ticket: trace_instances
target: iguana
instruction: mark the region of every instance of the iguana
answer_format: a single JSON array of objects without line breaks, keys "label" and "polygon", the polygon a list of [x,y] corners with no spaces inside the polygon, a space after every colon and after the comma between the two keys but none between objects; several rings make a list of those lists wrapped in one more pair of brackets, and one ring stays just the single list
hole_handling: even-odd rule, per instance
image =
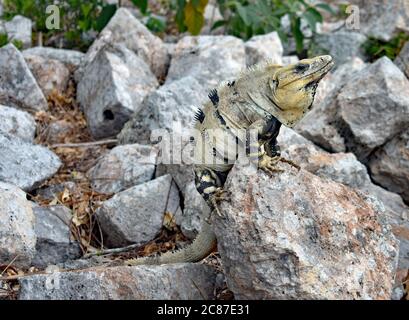
[{"label": "iguana", "polygon": [[[331,70],[334,64],[331,56],[326,55],[302,60],[295,64],[284,66],[277,65],[267,62],[259,64],[243,72],[237,79],[223,83],[209,93],[209,99],[197,113],[195,128],[199,135],[199,143],[195,143],[194,156],[197,163],[194,168],[196,188],[206,201],[213,212],[217,211],[217,202],[223,192],[222,187],[237,157],[236,149],[230,150],[235,144],[248,143],[243,135],[239,136],[236,132],[255,132],[259,135],[253,146],[246,144],[246,149],[249,159],[260,168],[270,173],[278,171],[276,165],[278,161],[292,162],[281,157],[279,148],[276,141],[281,124],[292,127],[311,109],[319,81]],[[203,219],[201,230],[192,244],[182,249],[156,256],[127,260],[126,264],[130,265],[193,262],[200,261],[211,253],[216,245],[216,238],[208,219]],[[206,159],[219,161],[206,161]]]}]

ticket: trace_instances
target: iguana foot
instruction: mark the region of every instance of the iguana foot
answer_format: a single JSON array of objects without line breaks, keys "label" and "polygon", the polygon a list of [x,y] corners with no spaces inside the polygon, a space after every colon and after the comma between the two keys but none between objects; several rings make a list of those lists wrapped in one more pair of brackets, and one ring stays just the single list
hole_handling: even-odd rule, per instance
[{"label": "iguana foot", "polygon": [[260,159],[258,164],[260,168],[269,174],[278,173],[284,172],[284,170],[280,169],[277,168],[277,164],[280,162],[287,163],[296,168],[300,171],[300,166],[299,166],[292,161],[280,156],[270,157],[266,155],[265,155]]},{"label": "iguana foot", "polygon": [[224,218],[224,216],[219,209],[219,204],[221,201],[228,200],[227,192],[221,188],[217,188],[217,190],[211,195],[209,200],[210,200],[211,205],[214,209],[210,215],[205,221],[209,223],[211,215],[215,211],[218,216],[222,218]]}]

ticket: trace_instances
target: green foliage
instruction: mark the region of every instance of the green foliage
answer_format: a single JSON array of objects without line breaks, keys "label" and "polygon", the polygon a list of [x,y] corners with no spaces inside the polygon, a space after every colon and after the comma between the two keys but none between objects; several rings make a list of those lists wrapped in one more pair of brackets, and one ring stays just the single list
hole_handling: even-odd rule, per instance
[{"label": "green foliage", "polygon": [[409,41],[409,34],[401,32],[388,42],[372,38],[370,38],[362,45],[365,51],[369,57],[370,61],[374,61],[383,56],[386,56],[392,60],[394,60],[401,50],[406,42]]},{"label": "green foliage", "polygon": [[8,36],[6,33],[0,33],[0,47],[2,47],[10,43],[10,42],[18,49],[21,50],[23,46],[22,42],[18,40],[12,40],[11,42]]},{"label": "green foliage", "polygon": [[152,31],[157,33],[161,33],[165,31],[166,27],[166,21],[164,17],[158,16],[153,14],[150,10],[148,4],[148,0],[132,0],[132,3],[138,8],[140,12],[144,17],[144,22],[148,29]]}]

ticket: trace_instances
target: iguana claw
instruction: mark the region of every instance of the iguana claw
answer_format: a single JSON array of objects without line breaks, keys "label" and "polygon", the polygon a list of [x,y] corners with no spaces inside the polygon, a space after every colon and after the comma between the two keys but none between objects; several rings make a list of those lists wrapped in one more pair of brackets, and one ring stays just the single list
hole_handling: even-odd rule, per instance
[{"label": "iguana claw", "polygon": [[285,170],[279,169],[277,167],[278,162],[288,163],[289,164],[299,170],[300,170],[300,166],[299,166],[290,160],[287,159],[280,156],[270,157],[266,155],[265,155],[260,159],[258,164],[260,168],[269,174],[285,172],[283,171]]}]

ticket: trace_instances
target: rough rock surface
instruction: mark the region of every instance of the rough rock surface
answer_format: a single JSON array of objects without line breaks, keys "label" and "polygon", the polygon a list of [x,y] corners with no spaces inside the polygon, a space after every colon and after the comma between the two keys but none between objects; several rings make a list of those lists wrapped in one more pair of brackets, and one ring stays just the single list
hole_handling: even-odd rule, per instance
[{"label": "rough rock surface", "polygon": [[24,300],[126,300],[206,300],[214,298],[213,293],[215,285],[216,273],[212,267],[200,264],[172,264],[174,265],[126,267],[94,268],[81,271],[65,272],[30,276],[20,279],[21,290],[17,299]]},{"label": "rough rock surface", "polygon": [[45,138],[46,136],[46,141],[51,144],[64,143],[66,140],[75,129],[75,123],[71,122],[68,121],[63,119],[64,120],[58,120],[50,123],[44,132]]},{"label": "rough rock surface", "polygon": [[283,47],[280,39],[277,32],[273,32],[263,35],[258,35],[254,36],[245,42],[246,62],[247,66],[251,66],[260,62],[267,61],[265,60],[271,61],[276,64],[282,64]]},{"label": "rough rock surface", "polygon": [[369,36],[386,41],[392,40],[390,39],[400,31],[409,32],[409,3],[405,0],[377,0],[373,1],[359,0],[352,0],[348,3],[358,6],[359,10],[360,31]]},{"label": "rough rock surface", "polygon": [[120,132],[123,126],[130,118],[132,114],[140,109],[142,101],[146,95],[157,87],[158,83],[156,79],[145,62],[126,47],[125,46],[106,46],[99,51],[92,62],[86,65],[85,72],[77,86],[77,99],[84,110],[91,134],[95,138],[100,138],[112,136]]},{"label": "rough rock surface", "polygon": [[35,218],[33,212],[31,204],[26,198],[26,194],[17,187],[0,181],[0,265],[7,265],[13,261],[13,265],[19,267],[29,267],[35,254],[36,236],[34,229]]},{"label": "rough rock surface", "polygon": [[337,111],[336,98],[344,85],[356,74],[366,66],[361,59],[356,58],[338,67],[335,71],[328,74],[320,83],[318,87],[313,108],[300,123],[296,125],[295,129],[305,137],[327,150],[338,152],[342,152],[346,151],[345,142],[336,125],[337,117]]},{"label": "rough rock surface", "polygon": [[8,107],[6,106],[0,105],[0,120],[1,118],[0,127],[0,132],[4,132],[8,134],[13,135],[24,140],[28,142],[32,142],[36,131],[36,124],[34,118],[27,112]]},{"label": "rough rock surface", "polygon": [[371,176],[374,181],[386,188],[401,195],[406,202],[409,203],[409,130],[407,130],[397,136],[375,152],[369,163],[369,167],[371,171]]},{"label": "rough rock surface", "polygon": [[241,71],[246,67],[246,58],[244,44],[242,40],[232,36],[187,36],[178,41],[175,47],[167,77],[165,82],[168,83],[180,79],[187,76],[191,76],[199,82],[201,86],[195,90],[208,90],[216,86],[222,81],[232,79]]},{"label": "rough rock surface", "polygon": [[405,46],[402,49],[399,54],[396,58],[394,62],[406,76],[408,79],[409,77],[409,42],[407,42]]},{"label": "rough rock surface", "polygon": [[30,191],[39,185],[40,183],[54,175],[58,170],[61,165],[60,159],[52,152],[43,146],[30,144],[16,137],[4,133],[0,133],[0,181],[11,183],[26,191]]},{"label": "rough rock surface", "polygon": [[351,59],[358,57],[365,60],[365,53],[362,47],[363,43],[367,40],[366,36],[358,32],[348,31],[344,30],[340,30],[340,31],[328,33],[318,34],[316,37],[316,42],[318,45],[318,49],[322,51],[318,52],[312,52],[312,56],[320,54],[324,52],[331,55],[334,59],[336,66],[342,65],[347,62]]},{"label": "rough rock surface", "polygon": [[79,66],[85,54],[79,51],[73,50],[63,49],[59,49],[51,47],[33,47],[23,51],[23,56],[30,55],[28,56],[34,55],[42,57],[46,59],[58,60],[69,68],[75,69]]},{"label": "rough rock surface", "polygon": [[99,222],[102,229],[105,234],[105,244],[111,247],[120,247],[134,243],[142,245],[156,236],[162,227],[164,215],[167,207],[168,199],[172,182],[170,174],[145,183],[138,185],[116,194],[115,196],[103,203],[96,213]]},{"label": "rough rock surface", "polygon": [[122,191],[128,188],[150,180],[154,177],[155,167],[158,151],[153,147],[135,144],[129,145],[117,146],[108,153],[100,158],[94,167],[89,170],[87,174],[91,182],[93,190],[100,193],[114,193]]},{"label": "rough rock surface", "polygon": [[25,17],[20,15],[16,15],[9,21],[3,23],[0,21],[0,33],[6,33],[10,42],[13,41],[17,41],[21,43],[23,48],[27,48],[31,47],[32,41],[32,21]]},{"label": "rough rock surface", "polygon": [[380,205],[374,198],[369,198],[341,184],[319,178],[302,169],[299,171],[287,165],[280,165],[284,172],[270,176],[261,171],[249,175],[245,168],[235,167],[228,178],[225,188],[230,194],[230,200],[221,202],[220,208],[225,219],[215,218],[215,231],[229,287],[239,299],[390,299],[398,256],[397,243],[388,225],[381,223],[379,216]]},{"label": "rough rock surface", "polygon": [[21,53],[12,44],[8,44],[0,49],[0,103],[4,104],[8,106],[37,111],[42,110],[46,110],[48,107],[47,102],[33,75],[30,71]]},{"label": "rough rock surface", "polygon": [[44,58],[38,55],[34,55],[24,54],[24,57],[28,65],[39,86],[42,90],[45,96],[48,96],[54,91],[62,95],[67,87],[70,76],[70,72],[68,68],[61,62],[57,60]]},{"label": "rough rock surface", "polygon": [[124,8],[119,8],[108,24],[100,34],[98,39],[91,46],[88,51],[75,75],[77,82],[81,79],[82,75],[87,73],[84,68],[88,63],[92,61],[97,54],[99,50],[107,45],[123,45],[133,52],[148,65],[157,78],[163,78],[167,70],[169,59],[166,48],[162,40],[151,33],[138,19],[134,17],[128,9]]},{"label": "rough rock surface", "polygon": [[404,129],[409,126],[409,81],[395,64],[386,57],[383,57],[367,67],[354,76],[343,88],[337,98],[337,102],[340,116],[342,120],[341,128],[344,132],[344,136],[347,148],[355,153],[360,160],[364,161],[373,150],[386,142]]},{"label": "rough rock surface", "polygon": [[68,208],[62,206],[40,207],[38,206],[33,208],[35,218],[35,225],[34,229],[37,237],[36,249],[36,253],[32,263],[35,266],[43,268],[50,264],[53,265],[57,263],[63,262],[69,259],[75,259],[81,257],[81,251],[78,243],[71,238],[70,226],[71,214]]}]

